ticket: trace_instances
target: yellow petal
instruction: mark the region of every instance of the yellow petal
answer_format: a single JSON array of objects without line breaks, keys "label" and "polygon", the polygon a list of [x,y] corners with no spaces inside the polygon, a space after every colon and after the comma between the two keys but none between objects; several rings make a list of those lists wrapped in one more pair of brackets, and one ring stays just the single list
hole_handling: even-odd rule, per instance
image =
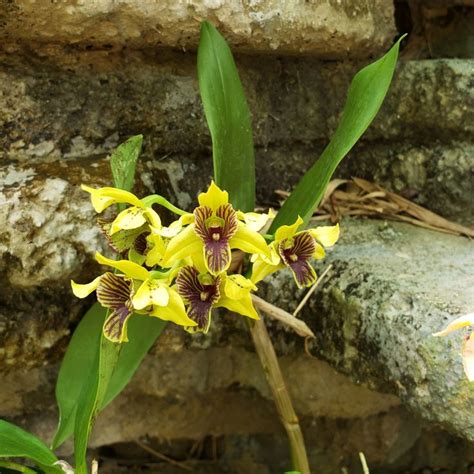
[{"label": "yellow petal", "polygon": [[188,317],[186,313],[184,304],[181,298],[176,291],[171,288],[169,290],[169,304],[165,307],[160,307],[158,306],[154,307],[150,315],[154,316],[167,321],[171,321],[178,325],[185,326],[195,326],[198,324]]},{"label": "yellow petal", "polygon": [[139,207],[144,207],[143,203],[133,194],[127,191],[111,187],[105,187],[97,189],[92,188],[85,185],[81,185],[81,188],[85,191],[90,193],[93,206],[97,212],[101,212],[112,204],[115,203],[127,203]]},{"label": "yellow petal", "polygon": [[278,228],[275,234],[275,241],[279,242],[278,241],[293,237],[297,231],[298,228],[302,225],[304,221],[303,220],[299,215],[298,217],[294,224],[290,225],[284,225]]},{"label": "yellow petal", "polygon": [[231,311],[235,312],[242,315],[258,320],[259,316],[252,303],[250,293],[244,296],[237,300],[229,298],[225,296],[221,297],[217,303],[215,307],[224,307]]},{"label": "yellow petal", "polygon": [[245,224],[238,222],[238,228],[236,232],[229,242],[230,247],[239,249],[247,253],[254,254],[261,254],[267,256],[267,258],[271,258],[271,251],[262,235],[247,228]]},{"label": "yellow petal", "polygon": [[196,234],[194,230],[194,224],[187,227],[175,237],[170,240],[168,244],[160,266],[167,268],[171,267],[175,262],[198,253],[202,253],[203,243]]},{"label": "yellow petal", "polygon": [[168,288],[157,280],[145,280],[139,288],[134,296],[133,295],[132,302],[135,309],[143,309],[151,305],[162,306],[167,306],[169,301]]},{"label": "yellow petal", "polygon": [[131,207],[119,213],[111,225],[110,232],[110,236],[117,232],[121,230],[126,230],[135,229],[140,227],[147,222],[144,215],[144,210],[140,208],[136,207]]},{"label": "yellow petal", "polygon": [[239,219],[241,216],[248,228],[253,231],[258,232],[266,225],[269,220],[274,218],[275,216],[274,212],[270,209],[267,214],[262,214],[254,212],[245,213],[238,213]]},{"label": "yellow petal", "polygon": [[474,381],[474,333],[471,333],[468,339],[464,342],[461,355],[462,355],[463,365],[465,373],[469,381]]},{"label": "yellow petal", "polygon": [[152,267],[159,264],[165,252],[165,245],[163,240],[160,235],[153,233],[146,238],[153,246],[147,253],[145,262],[148,267]]},{"label": "yellow petal", "polygon": [[313,254],[313,258],[317,259],[321,259],[325,258],[325,251],[323,247],[320,244],[316,243],[315,248],[315,250]]},{"label": "yellow petal", "polygon": [[457,318],[449,324],[446,328],[439,332],[433,334],[433,336],[437,337],[441,336],[445,336],[450,333],[459,329],[469,326],[474,325],[474,313],[470,313]]},{"label": "yellow petal", "polygon": [[198,199],[200,206],[206,206],[210,208],[214,211],[220,206],[228,203],[228,192],[221,190],[212,180],[211,183],[207,191],[207,192],[199,194]]},{"label": "yellow petal", "polygon": [[71,285],[73,293],[76,297],[80,298],[84,298],[86,297],[94,291],[96,290],[102,275],[93,280],[93,281],[87,284],[78,284],[71,280]]},{"label": "yellow petal", "polygon": [[133,262],[126,260],[115,260],[109,259],[96,252],[95,257],[98,263],[109,266],[115,268],[131,278],[139,280],[147,280],[149,275],[147,270],[141,266]]},{"label": "yellow petal", "polygon": [[257,259],[253,265],[251,279],[252,282],[257,283],[262,280],[269,275],[278,270],[285,267],[285,265],[281,263],[274,265],[268,263],[261,259]]},{"label": "yellow petal", "polygon": [[334,226],[323,226],[309,229],[309,231],[314,238],[318,241],[325,247],[330,247],[334,245],[339,238],[340,232],[339,223]]},{"label": "yellow petal", "polygon": [[161,220],[157,212],[155,211],[150,207],[147,207],[144,212],[144,216],[145,216],[150,225],[157,229],[161,227]]},{"label": "yellow petal", "polygon": [[81,185],[81,189],[91,194],[91,202],[94,209],[97,213],[101,213],[104,210],[116,202],[113,198],[105,196],[98,195],[98,190],[85,185]]},{"label": "yellow petal", "polygon": [[242,298],[247,296],[251,290],[257,290],[256,285],[250,280],[239,274],[234,274],[226,278],[224,284],[224,288],[225,296],[231,299],[237,299]]}]

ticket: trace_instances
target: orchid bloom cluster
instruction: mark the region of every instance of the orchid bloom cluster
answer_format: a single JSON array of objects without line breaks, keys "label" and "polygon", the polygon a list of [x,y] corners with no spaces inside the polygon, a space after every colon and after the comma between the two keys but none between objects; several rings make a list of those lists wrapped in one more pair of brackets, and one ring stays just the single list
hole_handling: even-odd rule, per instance
[{"label": "orchid bloom cluster", "polygon": [[[96,212],[101,213],[114,204],[129,205],[112,218],[99,217],[98,222],[110,246],[118,255],[117,260],[107,258],[99,253],[95,254],[97,262],[115,269],[99,276],[88,284],[71,283],[74,294],[81,299],[95,291],[99,303],[110,311],[104,325],[104,335],[113,342],[127,341],[127,321],[133,313],[144,314],[173,322],[191,332],[207,332],[210,326],[212,308],[223,307],[239,314],[255,319],[260,318],[252,303],[251,292],[257,290],[256,284],[270,274],[289,266],[299,287],[311,286],[316,280],[316,274],[310,263],[311,258],[322,259],[325,255],[324,247],[333,246],[339,235],[338,225],[297,231],[304,221],[299,217],[293,225],[280,227],[273,236],[259,233],[273,216],[271,212],[263,214],[253,212],[245,213],[234,209],[228,198],[228,194],[212,182],[207,191],[198,196],[199,206],[190,214],[174,206],[161,196],[153,195],[140,199],[130,192],[110,187],[95,189],[83,185],[82,189],[89,193]],[[232,270],[233,249],[249,254],[252,270],[250,279]],[[160,217],[153,207],[154,203],[160,205],[180,216],[168,226],[164,226]]]}]

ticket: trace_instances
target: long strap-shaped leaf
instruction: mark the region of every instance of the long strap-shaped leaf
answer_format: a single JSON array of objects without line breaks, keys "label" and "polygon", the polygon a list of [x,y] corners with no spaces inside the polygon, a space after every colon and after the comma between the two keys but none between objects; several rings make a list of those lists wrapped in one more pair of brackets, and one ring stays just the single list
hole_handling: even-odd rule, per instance
[{"label": "long strap-shaped leaf", "polygon": [[[74,430],[74,444],[76,468],[76,474],[87,473],[86,455],[88,442],[93,424],[107,394],[108,387],[119,360],[122,345],[113,343],[106,339],[101,329],[99,349],[94,359],[93,370],[81,392],[77,407]],[[117,149],[111,158],[111,168],[115,187],[131,191],[133,186],[136,164],[142,144],[142,135],[130,139]]]},{"label": "long strap-shaped leaf", "polygon": [[14,425],[3,420],[0,420],[0,458],[7,457],[18,457],[30,459],[36,463],[45,473],[60,473],[61,469],[57,466],[52,466],[58,459],[50,449],[41,441],[33,435]]},{"label": "long strap-shaped leaf", "polygon": [[400,42],[403,36],[383,57],[359,71],[352,81],[348,93],[347,99],[339,125],[330,142],[320,157],[306,173],[279,211],[270,229],[271,234],[281,225],[293,223],[299,214],[306,224],[321,200],[332,175],[338,165],[362,135],[375,117],[386,95],[392,79],[398,56]]},{"label": "long strap-shaped leaf", "polygon": [[197,57],[199,86],[205,114],[212,138],[213,152],[214,175],[216,183],[222,188],[229,192],[230,200],[234,207],[246,211],[253,210],[255,202],[255,171],[254,154],[250,114],[239,75],[230,50],[225,40],[211,24],[205,21],[201,24],[201,35]]}]

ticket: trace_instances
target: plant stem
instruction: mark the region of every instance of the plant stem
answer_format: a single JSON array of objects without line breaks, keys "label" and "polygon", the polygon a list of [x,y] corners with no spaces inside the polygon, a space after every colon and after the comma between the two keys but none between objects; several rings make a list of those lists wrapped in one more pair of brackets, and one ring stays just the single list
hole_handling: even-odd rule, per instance
[{"label": "plant stem", "polygon": [[255,347],[272,393],[277,410],[288,436],[294,469],[302,474],[310,474],[310,470],[303,436],[297,415],[294,410],[272,342],[270,338],[264,322],[261,315],[261,319],[249,324],[250,330]]},{"label": "plant stem", "polygon": [[176,214],[181,216],[187,214],[187,212],[175,206],[166,199],[163,197],[159,195],[151,195],[144,198],[143,197],[142,201],[145,205],[149,206],[152,204],[157,204],[162,206],[166,208]]},{"label": "plant stem", "polygon": [[38,474],[34,470],[28,467],[9,461],[0,461],[0,467],[2,467],[19,472],[25,473],[28,474]]}]

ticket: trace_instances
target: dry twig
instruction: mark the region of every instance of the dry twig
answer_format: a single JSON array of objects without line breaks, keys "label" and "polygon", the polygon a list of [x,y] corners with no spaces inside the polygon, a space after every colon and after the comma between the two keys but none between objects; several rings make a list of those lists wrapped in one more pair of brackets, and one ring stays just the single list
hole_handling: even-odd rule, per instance
[{"label": "dry twig", "polygon": [[278,361],[274,348],[262,317],[259,321],[249,322],[251,335],[258,355],[265,372],[279,415],[287,433],[289,439],[294,468],[302,474],[310,474],[310,470],[303,436],[297,415],[294,410]]},{"label": "dry twig", "polygon": [[252,301],[255,307],[273,318],[278,320],[290,327],[299,335],[303,337],[310,337],[315,338],[314,334],[304,321],[296,318],[291,314],[255,295],[252,295]]},{"label": "dry twig", "polygon": [[332,267],[331,263],[318,278],[305,295],[302,299],[293,313],[293,317],[296,317],[297,315],[303,308],[311,296],[316,290],[320,285],[321,283]]},{"label": "dry twig", "polygon": [[192,471],[192,468],[163,454],[155,450],[149,446],[137,440],[135,440],[135,444],[136,444],[144,450],[151,454],[157,458],[177,467],[188,471]]}]

